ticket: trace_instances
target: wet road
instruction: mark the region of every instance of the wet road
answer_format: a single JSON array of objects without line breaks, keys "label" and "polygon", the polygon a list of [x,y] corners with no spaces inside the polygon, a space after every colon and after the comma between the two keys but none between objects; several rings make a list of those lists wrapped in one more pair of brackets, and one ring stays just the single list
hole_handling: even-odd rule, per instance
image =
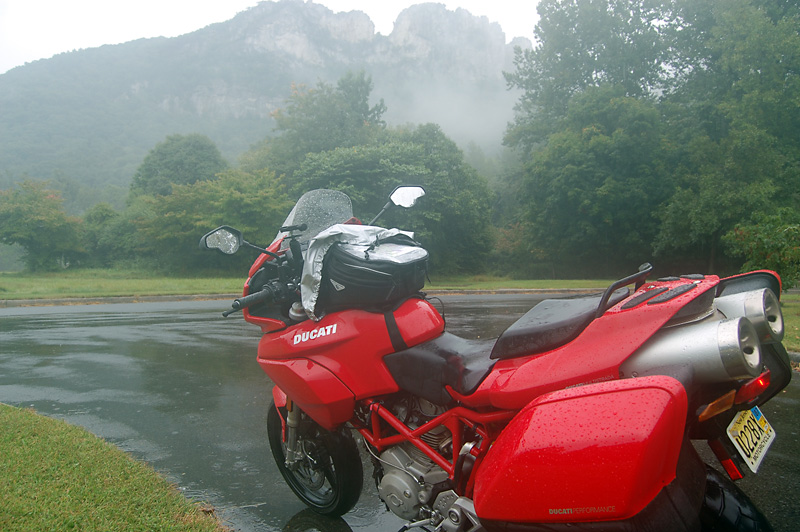
[{"label": "wet road", "polygon": [[[395,531],[403,524],[381,506],[366,466],[365,488],[358,506],[341,521],[321,521],[309,514],[283,483],[272,460],[266,437],[265,420],[271,385],[254,360],[259,330],[236,317],[221,319],[224,301],[123,304],[0,309],[0,402],[25,407],[82,426],[146,461],[178,485],[187,495],[215,505],[226,525],[241,531]],[[797,379],[763,410],[779,434],[758,476],[747,477],[741,484],[781,532],[796,530],[800,521],[800,429],[797,425],[800,387]],[[506,295],[502,296],[448,296],[442,298],[449,330],[466,337],[494,337],[536,302],[535,295]]]}]

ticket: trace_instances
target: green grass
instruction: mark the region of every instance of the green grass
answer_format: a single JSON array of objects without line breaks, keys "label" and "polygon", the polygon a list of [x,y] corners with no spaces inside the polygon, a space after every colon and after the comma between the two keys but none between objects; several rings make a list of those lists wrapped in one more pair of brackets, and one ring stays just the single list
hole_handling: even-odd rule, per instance
[{"label": "green grass", "polygon": [[218,532],[225,530],[215,518],[197,504],[189,501],[162,477],[146,465],[136,461],[112,445],[79,428],[61,421],[41,416],[30,410],[23,410],[0,404],[0,530],[7,532],[66,531],[70,530],[91,531],[195,531]]},{"label": "green grass", "polygon": [[[164,295],[228,294],[237,294],[241,292],[246,273],[234,278],[214,277],[213,276],[193,278],[155,276],[147,272],[104,269],[94,269],[35,274],[22,272],[0,273],[0,300],[29,299],[92,298],[101,297]],[[514,288],[520,289],[605,288],[612,281],[596,280],[513,280],[508,278],[485,276],[463,276],[442,278],[435,277],[426,285],[428,290],[489,290]]]},{"label": "green grass", "polygon": [[800,294],[794,293],[784,293],[781,298],[781,305],[784,317],[785,330],[785,334],[783,343],[787,350],[797,353],[800,352]]},{"label": "green grass", "polygon": [[183,295],[241,293],[244,277],[231,278],[209,277],[190,278],[155,276],[147,272],[104,269],[92,269],[90,270],[69,270],[61,272],[31,274],[23,272],[0,273],[0,299],[49,299],[110,297],[127,296],[132,297],[154,295]]}]

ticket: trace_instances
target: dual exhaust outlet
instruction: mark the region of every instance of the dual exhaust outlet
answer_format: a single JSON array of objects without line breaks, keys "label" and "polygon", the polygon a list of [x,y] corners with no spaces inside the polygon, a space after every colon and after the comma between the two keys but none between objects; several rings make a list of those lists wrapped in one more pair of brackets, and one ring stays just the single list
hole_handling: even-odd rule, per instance
[{"label": "dual exhaust outlet", "polygon": [[756,377],[762,373],[762,361],[761,344],[782,342],[784,332],[784,322],[778,299],[770,289],[764,288],[715,298],[714,303],[716,309],[725,319],[708,319],[690,324],[663,329],[657,333],[624,362],[620,369],[621,378],[645,374],[656,368],[691,366],[697,379],[703,382],[722,382]]}]

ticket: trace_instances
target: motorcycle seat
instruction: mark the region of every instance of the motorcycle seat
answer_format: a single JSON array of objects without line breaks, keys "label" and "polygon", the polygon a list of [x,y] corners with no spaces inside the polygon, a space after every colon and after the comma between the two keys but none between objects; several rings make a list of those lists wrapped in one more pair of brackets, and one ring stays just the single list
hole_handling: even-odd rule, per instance
[{"label": "motorcycle seat", "polygon": [[473,392],[490,372],[495,362],[489,356],[495,340],[467,340],[446,332],[437,338],[391,354],[384,357],[387,368],[401,389],[440,405],[447,405],[452,399],[446,388],[447,385],[460,394],[467,395]]},{"label": "motorcycle seat", "polygon": [[[503,332],[494,345],[490,355],[490,359],[507,359],[550,351],[575,339],[594,319],[601,300],[601,295],[569,299],[548,299],[540,302]],[[622,288],[612,293],[608,303],[608,307],[615,305],[628,297],[630,293],[628,288]]]},{"label": "motorcycle seat", "polygon": [[[499,338],[486,340],[467,340],[446,332],[434,339],[385,356],[384,361],[393,378],[401,389],[440,405],[445,405],[453,400],[446,386],[465,396],[474,392],[489,373],[498,359],[507,359],[544,352],[565,344],[577,337],[593,320],[601,300],[601,295],[571,299],[555,299],[542,301],[508,328]],[[626,287],[613,293],[608,302],[609,306],[613,306],[628,297],[630,291]]]}]

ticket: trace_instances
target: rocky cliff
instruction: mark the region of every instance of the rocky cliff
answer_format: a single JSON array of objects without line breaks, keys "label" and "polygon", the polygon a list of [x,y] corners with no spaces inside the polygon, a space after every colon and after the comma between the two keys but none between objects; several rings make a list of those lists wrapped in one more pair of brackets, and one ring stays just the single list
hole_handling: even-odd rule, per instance
[{"label": "rocky cliff", "polygon": [[507,92],[502,72],[512,70],[513,46],[531,46],[525,38],[508,44],[501,26],[463,10],[449,11],[441,4],[419,4],[401,12],[390,35],[377,34],[370,18],[362,12],[336,13],[319,4],[298,0],[263,2],[231,19],[176,38],[145,39],[122,44],[72,52],[19,67],[0,76],[0,177],[0,188],[24,175],[44,179],[58,176],[96,185],[114,183],[124,187],[149,149],[169,134],[199,132],[210,136],[230,160],[273,131],[270,113],[283,104],[294,83],[334,82],[348,70],[365,70],[374,80],[373,98],[383,98],[388,106],[387,120],[394,124],[436,122],[459,143],[475,142],[485,147],[499,146],[505,125],[510,120],[516,95]]}]

